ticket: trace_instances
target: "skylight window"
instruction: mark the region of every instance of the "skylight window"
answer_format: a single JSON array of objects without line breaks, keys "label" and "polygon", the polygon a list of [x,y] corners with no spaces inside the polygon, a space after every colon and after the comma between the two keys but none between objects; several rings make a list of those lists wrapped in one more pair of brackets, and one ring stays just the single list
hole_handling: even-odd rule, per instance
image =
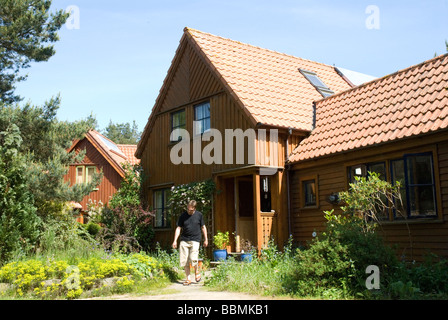
[{"label": "skylight window", "polygon": [[334,94],[334,92],[318,77],[316,73],[311,71],[300,69],[299,70],[306,78],[319,92],[324,98],[328,97]]},{"label": "skylight window", "polygon": [[126,156],[122,153],[122,152],[118,147],[118,146],[107,139],[100,135],[97,136],[101,139],[101,140],[109,149],[114,151],[120,155]]}]

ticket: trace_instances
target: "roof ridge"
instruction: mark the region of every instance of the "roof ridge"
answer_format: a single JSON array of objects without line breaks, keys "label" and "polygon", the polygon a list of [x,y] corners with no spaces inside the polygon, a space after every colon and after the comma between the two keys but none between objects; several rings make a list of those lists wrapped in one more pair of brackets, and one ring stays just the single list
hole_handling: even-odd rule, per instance
[{"label": "roof ridge", "polygon": [[274,53],[280,55],[282,55],[296,59],[300,59],[300,60],[313,63],[327,67],[335,68],[334,67],[334,66],[320,62],[304,58],[278,51],[254,45],[236,40],[233,39],[220,36],[210,33],[198,30],[193,28],[185,27],[183,32],[188,32],[193,36],[190,31],[191,31],[207,35],[228,41],[234,42],[239,44],[266,51]]},{"label": "roof ridge", "polygon": [[448,57],[448,53],[446,53],[430,59],[429,59],[417,64],[413,65],[410,66],[403,69],[400,69],[394,72],[383,76],[364,83],[360,85],[354,87],[340,92],[325,98],[316,101],[316,103],[324,101],[330,100],[344,94],[348,93],[352,91],[355,91],[376,82],[380,82],[390,77],[393,77],[417,68],[437,60],[442,60],[446,57]]}]

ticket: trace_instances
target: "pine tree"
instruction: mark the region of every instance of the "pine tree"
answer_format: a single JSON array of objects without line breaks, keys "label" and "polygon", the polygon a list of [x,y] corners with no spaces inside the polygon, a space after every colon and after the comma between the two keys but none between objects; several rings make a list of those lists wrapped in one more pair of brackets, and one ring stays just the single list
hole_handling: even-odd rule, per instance
[{"label": "pine tree", "polygon": [[26,79],[26,75],[21,75],[20,70],[29,67],[31,62],[39,62],[46,61],[56,53],[52,44],[58,40],[57,32],[65,22],[69,15],[62,10],[49,14],[52,0],[0,0],[0,101],[12,103],[22,99],[14,93],[15,83]]}]

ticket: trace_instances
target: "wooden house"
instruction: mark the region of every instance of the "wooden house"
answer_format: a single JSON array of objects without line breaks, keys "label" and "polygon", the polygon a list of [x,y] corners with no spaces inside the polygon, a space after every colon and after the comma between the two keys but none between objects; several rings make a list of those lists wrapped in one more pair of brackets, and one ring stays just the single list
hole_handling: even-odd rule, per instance
[{"label": "wooden house", "polygon": [[291,227],[295,239],[303,243],[324,229],[323,211],[334,209],[340,212],[340,207],[333,195],[347,189],[356,176],[366,176],[369,171],[377,172],[384,179],[393,183],[401,181],[403,205],[384,213],[381,219],[381,231],[388,243],[398,245],[398,255],[408,260],[422,260],[425,254],[431,252],[440,256],[448,256],[448,55],[444,55],[315,102],[315,128],[290,155]]},{"label": "wooden house", "polygon": [[125,174],[123,167],[123,163],[138,164],[139,160],[134,155],[137,145],[131,145],[117,144],[94,130],[90,130],[83,139],[74,141],[68,152],[75,151],[86,150],[86,154],[84,158],[81,162],[70,165],[69,170],[65,177],[66,181],[70,181],[72,185],[76,183],[84,183],[89,182],[93,173],[102,170],[103,174],[103,178],[97,189],[85,197],[77,206],[80,210],[79,222],[84,223],[87,217],[86,213],[88,202],[91,201],[98,203],[101,201],[104,205],[107,204],[110,198],[119,188],[122,180]]},{"label": "wooden house", "polygon": [[[155,228],[156,238],[164,247],[172,244],[175,220],[170,217],[167,199],[171,186],[213,178],[219,191],[214,200],[210,229],[212,235],[216,230],[234,232],[242,239],[247,239],[261,249],[272,236],[281,246],[289,235],[288,181],[285,165],[289,155],[304,137],[308,136],[314,125],[313,102],[329,95],[347,90],[353,87],[349,80],[335,67],[272,51],[191,29],[185,28],[181,40],[141,138],[136,153],[148,178],[144,187],[147,202],[156,210]],[[232,134],[242,133],[244,148],[238,147],[237,142],[226,146],[224,142]],[[172,135],[176,130],[182,129],[186,136]],[[181,142],[185,147],[179,152]],[[181,161],[176,157],[181,153]],[[236,141],[232,136],[229,141]],[[221,142],[222,148],[216,147]]]}]

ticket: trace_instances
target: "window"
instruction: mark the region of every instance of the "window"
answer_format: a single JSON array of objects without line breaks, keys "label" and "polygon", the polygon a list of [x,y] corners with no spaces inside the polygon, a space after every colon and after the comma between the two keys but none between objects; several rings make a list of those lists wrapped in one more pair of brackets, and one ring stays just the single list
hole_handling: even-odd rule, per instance
[{"label": "window", "polygon": [[84,182],[84,166],[78,166],[80,167],[76,167],[76,184],[80,184]]},{"label": "window", "polygon": [[434,176],[433,159],[431,153],[424,153],[422,154],[415,154],[405,155],[403,159],[399,159],[391,161],[391,168],[392,182],[400,181],[402,187],[401,191],[403,204],[394,215],[398,219],[404,216],[410,218],[435,217],[437,214]]},{"label": "window", "polygon": [[93,178],[94,175],[96,171],[96,167],[86,167],[86,178],[85,176],[86,183],[88,183],[92,182]]},{"label": "window", "polygon": [[304,208],[315,208],[319,206],[318,181],[318,175],[307,175],[309,176],[302,177],[299,182],[300,187],[300,191],[301,207]]},{"label": "window", "polygon": [[268,176],[261,176],[260,179],[260,208],[261,212],[271,212],[271,184],[270,177]]},{"label": "window", "polygon": [[349,179],[350,183],[355,183],[356,181],[355,177],[366,177],[368,176],[368,172],[374,172],[379,174],[380,179],[385,180],[386,180],[386,166],[385,162],[377,162],[379,163],[374,163],[362,164],[349,167]]},{"label": "window", "polygon": [[316,183],[314,179],[312,180],[307,180],[302,182],[304,195],[304,206],[307,207],[316,206]]},{"label": "window", "polygon": [[319,92],[324,98],[333,95],[334,93],[317,75],[316,73],[311,71],[300,69],[299,70],[305,77]]},{"label": "window", "polygon": [[197,134],[201,134],[209,130],[210,128],[210,104],[211,103],[207,102],[195,106],[194,109],[195,130],[194,133]]},{"label": "window", "polygon": [[168,207],[168,198],[170,190],[169,187],[165,189],[154,190],[153,197],[154,210],[156,211],[155,216],[155,228],[167,228],[171,226],[170,220],[170,211]]},{"label": "window", "polygon": [[77,166],[76,169],[76,184],[86,183],[90,183],[91,182],[96,171],[96,166]]},{"label": "window", "polygon": [[[352,166],[348,168],[349,181],[354,184],[356,176],[368,177],[368,172],[375,172],[379,174],[380,179],[387,180],[386,173],[390,171],[390,180],[393,185],[397,182],[400,182],[402,203],[395,203],[393,219],[399,220],[406,218],[433,218],[437,216],[436,194],[433,158],[432,153],[422,153],[418,154],[406,154],[402,158],[390,160],[388,163],[384,162],[371,163]],[[389,220],[389,214],[388,210],[379,214],[378,218],[382,220]]]},{"label": "window", "polygon": [[[186,121],[185,110],[181,110],[171,114],[171,132],[172,132],[177,129],[186,129]],[[171,136],[171,141],[180,141],[182,137],[180,133],[175,136]]]}]

